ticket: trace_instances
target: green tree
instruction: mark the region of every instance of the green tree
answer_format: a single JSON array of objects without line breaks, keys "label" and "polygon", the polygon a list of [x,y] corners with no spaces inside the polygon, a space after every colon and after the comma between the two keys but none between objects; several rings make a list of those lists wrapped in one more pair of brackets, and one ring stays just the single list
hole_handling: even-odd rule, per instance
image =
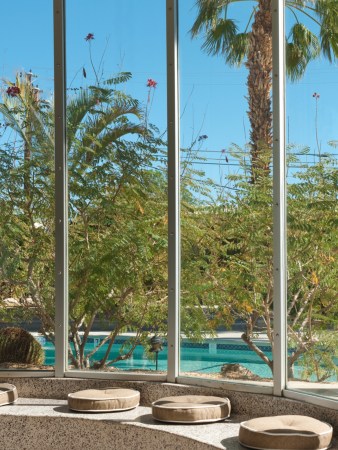
[{"label": "green tree", "polygon": [[318,163],[297,175],[297,182],[289,185],[288,230],[288,250],[289,254],[288,263],[288,315],[289,319],[288,330],[290,342],[290,346],[293,350],[289,360],[289,370],[292,377],[292,366],[294,361],[301,356],[299,361],[303,368],[303,376],[308,379],[311,374],[316,376],[317,381],[322,381],[338,371],[334,358],[337,358],[338,338],[338,311],[337,302],[338,252],[337,202],[338,172],[336,168],[336,159],[327,156]]},{"label": "green tree", "polygon": [[[0,167],[1,185],[0,204],[2,212],[0,219],[0,273],[3,299],[9,296],[16,298],[23,307],[19,309],[21,319],[28,319],[35,313],[40,316],[46,334],[54,327],[53,310],[53,282],[54,204],[53,187],[54,183],[53,158],[54,135],[53,130],[53,115],[50,103],[40,98],[38,89],[33,86],[31,74],[19,73],[14,84],[6,80],[0,111],[3,121],[0,151]],[[5,308],[6,314],[12,311]]]},{"label": "green tree", "polygon": [[[241,30],[236,23],[236,12],[237,0],[196,0],[197,15],[191,30],[193,38],[202,33],[204,40],[202,47],[209,55],[220,55],[225,58],[226,63],[232,66],[239,66],[244,63],[248,70],[247,86],[248,90],[248,115],[251,128],[250,135],[250,143],[252,182],[256,177],[255,170],[263,168],[268,172],[270,159],[261,161],[261,154],[265,148],[272,149],[272,124],[271,101],[272,73],[272,8],[273,4],[271,0],[259,0],[251,2],[246,9],[248,16],[247,22]],[[293,21],[286,39],[286,71],[291,80],[297,80],[301,78],[310,62],[322,55],[332,62],[338,55],[338,0],[285,0],[286,9]],[[317,35],[311,30],[315,28],[319,29]]]},{"label": "green tree", "polygon": [[[96,86],[80,89],[68,100],[67,111],[69,184],[69,240],[70,300],[69,304],[70,334],[69,356],[74,366],[79,368],[88,367],[94,354],[103,344],[89,352],[85,348],[94,320],[104,320],[111,323],[111,332],[105,340],[110,350],[118,333],[129,330],[136,332],[136,337],[128,342],[118,355],[112,356],[108,350],[97,368],[130,357],[137,343],[145,339],[150,330],[164,332],[166,320],[166,224],[165,175],[153,166],[155,153],[162,142],[155,137],[157,130],[150,126],[145,127],[144,109],[137,101],[118,89],[117,85],[128,80],[131,74],[123,73]],[[54,166],[53,112],[51,104],[39,98],[27,97],[26,93],[33,90],[31,79],[23,75],[13,83],[8,82],[0,107],[6,130],[2,137],[0,170],[1,174],[1,206],[4,212],[0,220],[0,271],[3,296],[11,293],[23,307],[18,309],[23,320],[39,316],[43,335],[54,342]],[[28,110],[38,125],[29,122],[30,138],[26,138]],[[29,145],[29,158],[26,158],[27,141]],[[25,189],[29,178],[29,190]]]},{"label": "green tree", "polygon": [[[208,334],[222,325],[230,328],[237,319],[246,327],[241,339],[268,365],[273,373],[274,325],[273,299],[272,218],[272,180],[262,168],[254,184],[242,174],[232,177],[232,189],[220,193],[218,200],[208,204],[199,203],[185,212],[182,235],[182,296],[187,313],[183,312],[183,319],[195,334],[196,318],[208,318],[204,329]],[[338,338],[337,293],[336,283],[338,266],[337,261],[338,236],[337,229],[337,172],[334,159],[323,158],[321,162],[294,175],[294,182],[288,186],[288,329],[289,346],[288,365],[290,378],[299,377],[299,370],[295,376],[295,364],[302,367],[302,377],[309,379],[314,376],[321,381],[338,372],[336,364]],[[256,342],[256,338],[265,334],[270,342],[272,353],[263,350]],[[245,151],[239,158],[245,173]],[[185,230],[186,221],[190,221],[188,229],[194,231],[194,235]],[[233,154],[239,154],[236,147]]]}]

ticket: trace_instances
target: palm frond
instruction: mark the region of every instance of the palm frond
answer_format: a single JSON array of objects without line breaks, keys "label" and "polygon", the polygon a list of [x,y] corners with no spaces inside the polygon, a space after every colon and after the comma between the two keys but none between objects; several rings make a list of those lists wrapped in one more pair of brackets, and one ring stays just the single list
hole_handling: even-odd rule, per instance
[{"label": "palm frond", "polygon": [[142,119],[142,112],[139,107],[139,103],[135,100],[126,96],[128,98],[114,99],[113,105],[109,104],[104,108],[100,108],[100,110],[93,109],[90,113],[92,114],[87,120],[84,125],[83,145],[88,146],[105,130],[111,126],[119,122],[127,121],[126,117],[129,115]]},{"label": "palm frond", "polygon": [[226,61],[229,65],[240,66],[248,53],[250,41],[250,33],[239,33],[234,36],[230,45],[227,52]]},{"label": "palm frond", "polygon": [[202,48],[204,50],[209,54],[213,55],[222,54],[227,58],[228,54],[235,42],[235,38],[237,34],[238,29],[233,19],[219,19],[216,25],[208,30]]},{"label": "palm frond", "polygon": [[310,2],[307,0],[292,0],[290,1],[286,0],[286,4],[292,6],[297,6],[301,8],[307,7],[306,6],[306,4]]},{"label": "palm frond", "polygon": [[315,4],[315,9],[320,19],[321,26],[320,31],[321,48],[324,55],[331,63],[334,60],[338,57],[338,0],[317,0]]},{"label": "palm frond", "polygon": [[292,42],[287,42],[286,47],[286,71],[291,80],[295,81],[299,79],[303,76],[309,62],[319,57],[320,53],[320,44],[317,36],[308,29],[304,24],[298,23],[295,23],[292,28],[289,35],[289,40]]},{"label": "palm frond", "polygon": [[14,112],[10,110],[6,104],[0,104],[0,112],[4,117],[6,120],[6,124],[14,131],[19,134],[20,137],[25,141],[26,141],[26,137],[24,131],[23,133],[22,127],[20,123],[15,114],[12,113]]},{"label": "palm frond", "polygon": [[143,115],[142,111],[140,107],[139,101],[124,93],[119,91],[116,91],[114,97],[114,108],[120,112],[120,115],[125,114],[132,114],[139,118],[139,119],[143,117]]},{"label": "palm frond", "polygon": [[148,131],[141,125],[132,123],[128,121],[128,122],[124,123],[113,128],[108,130],[100,140],[101,142],[102,148],[107,148],[111,143],[115,142],[122,137],[131,134],[135,134],[139,136],[145,135]]},{"label": "palm frond", "polygon": [[30,126],[33,134],[36,140],[44,147],[47,143],[51,148],[54,148],[54,140],[51,133],[51,129],[49,125],[53,122],[50,120],[50,116],[51,112],[50,109],[44,112],[35,104],[31,102],[28,108],[29,110],[29,114]]},{"label": "palm frond", "polygon": [[198,10],[198,14],[196,19],[190,31],[192,37],[196,37],[198,34],[204,30],[207,30],[215,25],[217,21],[219,13],[219,1],[211,0],[196,0],[196,7]]},{"label": "palm frond", "polygon": [[114,91],[113,90],[109,88],[105,88],[98,86],[93,85],[88,87],[88,89],[96,96],[96,100],[100,101],[101,102],[109,102],[110,98]]},{"label": "palm frond", "polygon": [[82,89],[75,97],[68,100],[67,109],[67,130],[68,144],[70,148],[76,135],[76,134],[80,127],[80,125],[92,107],[93,108],[97,103],[98,98],[96,94],[88,89]]},{"label": "palm frond", "polygon": [[130,72],[121,72],[116,76],[106,80],[104,82],[105,85],[117,85],[125,82],[131,79],[132,77],[132,73]]}]

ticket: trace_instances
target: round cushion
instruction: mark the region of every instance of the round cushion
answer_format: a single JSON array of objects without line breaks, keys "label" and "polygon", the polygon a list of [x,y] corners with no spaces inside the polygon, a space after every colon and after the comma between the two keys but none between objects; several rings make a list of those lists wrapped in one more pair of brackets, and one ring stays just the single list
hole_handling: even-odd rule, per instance
[{"label": "round cushion", "polygon": [[1,383],[0,386],[0,406],[13,403],[18,399],[18,395],[16,386],[13,385],[8,383]]},{"label": "round cushion", "polygon": [[229,417],[231,408],[229,399],[211,396],[188,395],[186,396],[173,396],[160,399],[152,403],[152,414],[154,419],[164,422],[183,423],[196,423],[211,422],[223,420]]},{"label": "round cushion", "polygon": [[252,419],[241,423],[239,433],[239,441],[242,445],[250,448],[263,450],[267,449],[272,450],[276,449],[281,450],[323,450],[329,447],[332,437],[333,431],[331,425],[310,417],[297,415],[286,415],[282,416],[266,417]]},{"label": "round cushion", "polygon": [[140,394],[138,391],[130,389],[112,388],[107,388],[105,389],[90,389],[68,394],[68,405],[70,409],[83,412],[102,412],[121,411],[136,408],[139,404],[140,398]]}]

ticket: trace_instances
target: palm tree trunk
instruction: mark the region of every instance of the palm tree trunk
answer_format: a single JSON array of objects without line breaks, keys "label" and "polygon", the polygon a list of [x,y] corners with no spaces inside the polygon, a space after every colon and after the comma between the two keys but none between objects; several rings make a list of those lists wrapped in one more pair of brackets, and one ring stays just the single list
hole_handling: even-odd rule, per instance
[{"label": "palm tree trunk", "polygon": [[257,178],[258,173],[263,171],[269,173],[272,153],[272,122],[271,99],[272,77],[272,23],[271,0],[259,0],[252,27],[248,57],[246,64],[249,73],[247,82],[248,90],[248,98],[249,108],[248,115],[251,127],[250,137],[251,155],[251,181],[254,183]]}]

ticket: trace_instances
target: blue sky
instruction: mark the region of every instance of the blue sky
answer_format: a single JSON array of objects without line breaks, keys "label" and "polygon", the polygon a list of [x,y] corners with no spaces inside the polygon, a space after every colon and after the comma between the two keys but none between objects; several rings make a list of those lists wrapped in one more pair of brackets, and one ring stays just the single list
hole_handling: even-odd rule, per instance
[{"label": "blue sky", "polygon": [[[89,56],[90,45],[95,69],[102,68],[105,77],[121,71],[131,71],[134,77],[122,88],[145,104],[148,98],[147,78],[157,80],[158,85],[152,92],[153,99],[148,106],[151,121],[164,131],[166,127],[166,55],[165,32],[165,0],[160,0],[67,0],[67,64],[68,86],[74,88],[93,82],[94,78]],[[202,135],[209,136],[194,147],[207,159],[208,165],[195,165],[200,169],[204,168],[207,175],[219,182],[225,174],[237,170],[235,166],[217,166],[220,159],[224,162],[225,155],[232,143],[242,146],[249,140],[249,126],[247,118],[246,87],[247,72],[244,67],[238,69],[227,67],[221,57],[211,57],[200,51],[201,40],[191,40],[189,30],[195,17],[194,0],[180,0],[180,13],[181,125],[181,141],[183,147],[188,147],[192,141]],[[52,0],[18,0],[14,20],[3,20],[0,30],[0,77],[13,79],[16,71],[31,69],[38,77],[35,82],[44,90],[44,96],[49,97],[53,91],[53,55]],[[338,69],[336,64],[330,66],[325,60],[318,60],[309,67],[304,78],[296,84],[288,83],[287,94],[288,141],[301,146],[310,145],[312,154],[316,150],[315,129],[315,99],[311,96],[315,92],[319,93],[318,108],[318,133],[323,152],[327,149],[326,142],[330,140],[338,140]],[[250,7],[250,2],[239,2],[232,11],[238,18],[238,24],[243,23]],[[93,33],[95,38],[90,44],[83,39],[89,33]],[[83,79],[82,70],[83,66],[87,73],[87,79]],[[229,155],[230,163],[234,162]]]}]

